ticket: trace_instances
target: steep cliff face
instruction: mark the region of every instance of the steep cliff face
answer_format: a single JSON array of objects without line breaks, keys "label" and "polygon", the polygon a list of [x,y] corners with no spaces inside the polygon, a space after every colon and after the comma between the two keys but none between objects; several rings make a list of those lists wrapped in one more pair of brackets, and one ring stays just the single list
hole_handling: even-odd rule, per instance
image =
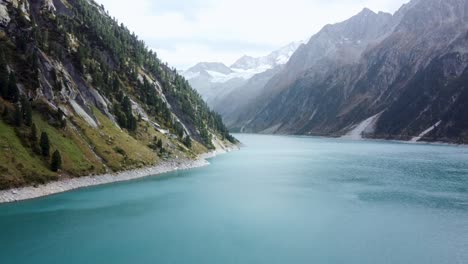
[{"label": "steep cliff face", "polygon": [[212,103],[212,106],[222,117],[227,126],[234,130],[240,131],[242,129],[234,127],[241,121],[244,120],[248,120],[254,116],[250,113],[255,113],[255,109],[257,108],[256,101],[269,92],[265,90],[265,86],[268,81],[282,70],[284,66],[280,65],[274,68],[262,73],[257,74],[247,81],[234,89],[229,90],[216,98]]},{"label": "steep cliff face", "polygon": [[307,44],[300,47],[296,53],[291,58],[282,74],[277,76],[269,85],[272,89],[281,90],[285,86],[289,85],[291,81],[294,81],[313,68],[316,75],[323,66],[322,73],[326,70],[330,63],[334,67],[356,63],[360,58],[362,54],[368,46],[376,43],[388,33],[395,23],[391,14],[383,13],[375,13],[368,9],[364,9],[360,13],[346,21],[333,25],[326,25],[320,32],[313,36]]},{"label": "steep cliff face", "polygon": [[349,20],[339,24],[326,27],[295,53],[283,71],[274,77],[264,88],[269,93],[255,102],[258,106],[253,119],[240,122],[236,125],[244,127],[243,131],[341,136],[350,133],[371,117],[376,117],[363,130],[364,136],[371,137],[412,140],[440,140],[454,142],[467,142],[466,117],[460,113],[465,105],[463,101],[466,83],[467,32],[468,2],[464,0],[418,0],[405,5],[394,15],[380,13],[376,14],[367,9]]},{"label": "steep cliff face", "polygon": [[[161,159],[184,157],[193,157],[223,144],[228,145],[235,141],[228,133],[219,115],[211,111],[196,91],[192,89],[186,80],[164,63],[124,26],[113,20],[102,7],[89,0],[44,0],[40,1],[10,0],[0,2],[0,110],[2,114],[0,121],[1,168],[0,177],[0,188],[4,188],[46,181],[62,177],[78,176],[107,171],[117,171],[156,163]],[[56,150],[61,155],[62,168],[58,173],[50,170],[51,155]],[[45,153],[46,142],[50,149]]]}]

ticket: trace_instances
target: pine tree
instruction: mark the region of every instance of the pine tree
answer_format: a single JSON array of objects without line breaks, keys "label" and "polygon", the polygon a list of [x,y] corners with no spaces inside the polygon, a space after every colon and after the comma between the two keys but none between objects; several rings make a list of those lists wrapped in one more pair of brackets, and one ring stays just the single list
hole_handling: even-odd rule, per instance
[{"label": "pine tree", "polygon": [[137,121],[135,117],[130,113],[128,117],[127,118],[127,129],[131,131],[135,131],[137,127]]},{"label": "pine tree", "polygon": [[191,136],[186,136],[184,140],[184,145],[190,149],[192,146],[192,141],[190,137]]},{"label": "pine tree", "polygon": [[31,61],[30,63],[32,74],[31,78],[32,78],[31,84],[34,89],[40,88],[38,87],[40,86],[39,79],[39,63],[37,53],[38,52],[34,51],[31,57]]},{"label": "pine tree", "polygon": [[15,126],[19,127],[22,126],[23,122],[23,114],[21,109],[19,105],[15,105],[14,122]]},{"label": "pine tree", "polygon": [[61,169],[62,165],[62,161],[60,153],[57,149],[53,154],[51,162],[51,169],[52,171],[56,172]]},{"label": "pine tree", "polygon": [[57,114],[57,120],[61,129],[65,128],[67,123],[66,124],[66,119],[64,114],[62,110],[60,109],[58,109]]},{"label": "pine tree", "polygon": [[42,132],[40,142],[41,153],[44,157],[48,157],[50,154],[50,145],[48,136],[46,132]]},{"label": "pine tree", "polygon": [[24,124],[27,126],[31,126],[32,122],[32,112],[31,103],[27,99],[26,97],[22,97],[21,103],[22,107],[22,112],[24,120]]},{"label": "pine tree", "polygon": [[77,53],[77,59],[79,63],[79,69],[81,73],[84,73],[85,71],[86,56],[86,52],[85,48],[81,45],[80,46]]},{"label": "pine tree", "polygon": [[38,155],[42,155],[42,151],[39,145],[38,144],[38,133],[36,125],[33,123],[31,127],[31,132],[29,136],[30,141],[31,143],[31,147],[34,153]]},{"label": "pine tree", "polygon": [[114,74],[113,77],[112,88],[114,92],[116,92],[120,90],[120,85],[119,80],[116,74]]},{"label": "pine tree", "polygon": [[132,111],[132,107],[131,102],[128,96],[125,96],[122,101],[122,108],[124,112],[124,113],[128,115],[130,113],[131,115]]},{"label": "pine tree", "polygon": [[33,144],[36,144],[38,140],[37,135],[37,128],[35,124],[33,123],[31,127],[31,130],[30,139]]},{"label": "pine tree", "polygon": [[0,96],[6,98],[8,89],[8,71],[4,53],[3,50],[0,50]]},{"label": "pine tree", "polygon": [[3,110],[2,117],[6,120],[10,119],[9,118],[9,114],[10,115],[8,107],[5,106]]},{"label": "pine tree", "polygon": [[27,35],[25,34],[20,34],[16,39],[16,46],[19,51],[23,53],[26,51],[27,47],[27,41],[28,43]]},{"label": "pine tree", "polygon": [[15,73],[10,73],[9,77],[7,95],[7,99],[14,103],[18,102],[19,98],[19,91],[17,86],[16,77],[14,74]]}]

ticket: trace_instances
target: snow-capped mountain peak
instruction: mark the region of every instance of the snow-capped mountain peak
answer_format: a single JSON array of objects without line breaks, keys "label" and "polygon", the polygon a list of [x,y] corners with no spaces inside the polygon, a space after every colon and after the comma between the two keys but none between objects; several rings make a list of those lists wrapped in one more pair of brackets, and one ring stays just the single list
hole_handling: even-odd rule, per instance
[{"label": "snow-capped mountain peak", "polygon": [[245,55],[240,58],[232,65],[231,64],[231,68],[240,69],[251,69],[257,67],[257,63],[258,59],[250,56]]},{"label": "snow-capped mountain peak", "polygon": [[199,63],[184,72],[183,74],[189,81],[202,78],[212,83],[225,83],[231,80],[236,79],[248,80],[257,74],[259,74],[276,67],[287,63],[295,51],[304,42],[294,42],[273,52],[266,56],[257,58],[246,55],[240,58],[232,65],[228,67],[222,63],[212,62],[205,62]]},{"label": "snow-capped mountain peak", "polygon": [[189,72],[194,73],[205,71],[212,71],[217,72],[223,74],[231,74],[233,71],[228,67],[222,63],[214,62],[201,62],[190,68],[185,72]]},{"label": "snow-capped mountain peak", "polygon": [[292,55],[303,42],[294,42],[285,46],[278,50],[274,51],[267,56],[255,58],[250,56],[243,56],[233,64],[230,68],[233,69],[238,69],[249,70],[257,68],[266,68],[270,69],[275,67],[279,65],[286,64]]}]

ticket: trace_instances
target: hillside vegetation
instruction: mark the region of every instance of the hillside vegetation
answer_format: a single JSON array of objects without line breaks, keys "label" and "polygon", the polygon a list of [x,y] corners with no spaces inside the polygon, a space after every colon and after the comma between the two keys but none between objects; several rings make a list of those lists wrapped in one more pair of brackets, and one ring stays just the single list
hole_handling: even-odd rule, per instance
[{"label": "hillside vegetation", "polygon": [[46,0],[42,1],[11,0],[0,2],[7,13],[0,16],[0,189],[36,184],[67,177],[74,177],[153,165],[164,159],[188,157],[193,159],[199,154],[215,148],[214,140],[227,146],[236,142],[224,125],[219,115],[211,111],[196,91],[192,89],[186,80],[161,60],[132,32],[107,14],[104,8],[91,1],[83,0]]}]

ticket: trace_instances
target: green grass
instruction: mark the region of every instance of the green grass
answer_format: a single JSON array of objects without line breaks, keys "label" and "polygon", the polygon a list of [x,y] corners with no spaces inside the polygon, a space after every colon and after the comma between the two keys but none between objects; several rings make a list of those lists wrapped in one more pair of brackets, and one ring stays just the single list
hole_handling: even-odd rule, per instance
[{"label": "green grass", "polygon": [[30,131],[29,127],[18,128],[19,133],[11,126],[0,119],[0,189],[4,189],[47,182],[56,180],[60,177],[80,176],[103,173],[106,166],[115,171],[119,171],[157,164],[160,159],[158,155],[159,151],[154,151],[147,146],[154,142],[155,137],[162,140],[167,155],[171,157],[184,157],[195,158],[199,154],[207,152],[206,147],[196,141],[192,141],[192,148],[188,149],[180,142],[158,131],[146,122],[139,122],[138,129],[131,135],[126,131],[120,129],[97,109],[92,109],[100,125],[98,129],[89,126],[84,120],[77,116],[72,119],[77,129],[69,124],[62,130],[51,125],[37,111],[33,115],[33,120],[38,130],[38,138],[43,131],[48,134],[51,146],[50,154],[59,149],[62,157],[62,169],[58,174],[51,171],[49,167],[50,159],[34,154],[27,139],[20,139],[17,135],[29,135]]},{"label": "green grass", "polygon": [[98,120],[100,127],[97,129],[89,126],[85,121],[80,118],[75,118],[74,121],[80,128],[89,141],[94,147],[96,152],[105,160],[108,167],[115,171],[120,171],[126,169],[134,168],[156,164],[158,160],[157,155],[142,142],[137,140],[119,128],[110,120],[97,109],[93,109],[94,114]]},{"label": "green grass", "polygon": [[72,128],[68,126],[64,129],[58,129],[50,125],[44,120],[43,120],[39,114],[33,114],[33,121],[36,125],[38,129],[38,137],[42,131],[48,134],[51,146],[51,153],[57,149],[60,151],[62,158],[62,170],[67,173],[73,176],[77,176],[90,175],[88,174],[103,172],[104,168],[100,161],[92,152],[87,145]]},{"label": "green grass", "polygon": [[186,156],[190,158],[195,158],[197,154],[204,153],[202,152],[198,153],[198,151],[203,151],[204,147],[199,144],[195,144],[190,150],[186,148],[183,144],[176,139],[170,138],[166,135],[158,131],[151,125],[146,122],[140,122],[137,132],[135,134],[135,138],[139,141],[143,143],[147,146],[154,142],[154,136],[162,140],[163,145],[166,150],[170,152],[172,157],[178,156],[179,157]]},{"label": "green grass", "polygon": [[209,152],[208,151],[208,150],[205,146],[194,140],[192,142],[192,146],[191,151],[196,155],[198,155]]},{"label": "green grass", "polygon": [[0,149],[1,153],[0,158],[0,188],[3,189],[38,183],[43,183],[57,178],[57,175],[49,170],[45,161],[40,157],[33,154],[31,150],[23,145],[12,127],[0,120]]}]

